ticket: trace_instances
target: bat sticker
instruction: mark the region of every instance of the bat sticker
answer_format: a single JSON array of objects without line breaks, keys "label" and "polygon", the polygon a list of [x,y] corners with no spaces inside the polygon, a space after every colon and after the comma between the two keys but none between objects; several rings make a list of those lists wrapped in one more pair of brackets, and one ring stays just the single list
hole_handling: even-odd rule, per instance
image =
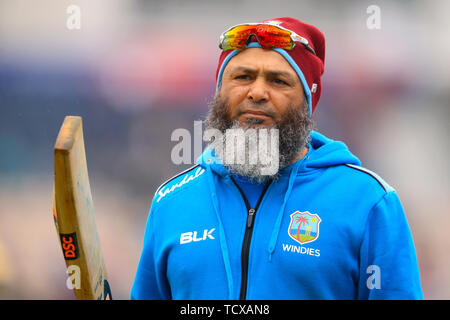
[{"label": "bat sticker", "polygon": [[77,239],[75,231],[74,233],[64,234],[60,233],[60,238],[63,251],[64,259],[67,260],[73,260],[78,258],[79,256]]}]

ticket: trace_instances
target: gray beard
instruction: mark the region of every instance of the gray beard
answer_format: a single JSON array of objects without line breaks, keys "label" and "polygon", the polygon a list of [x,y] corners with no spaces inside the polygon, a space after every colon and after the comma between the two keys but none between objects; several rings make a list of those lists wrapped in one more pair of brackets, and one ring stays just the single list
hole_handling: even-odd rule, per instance
[{"label": "gray beard", "polygon": [[[229,172],[241,176],[258,183],[262,183],[268,179],[277,179],[280,170],[293,162],[310,141],[310,133],[313,128],[314,124],[312,120],[309,116],[309,109],[306,101],[301,105],[294,106],[290,105],[284,117],[273,126],[269,128],[251,128],[252,125],[257,124],[258,119],[251,119],[247,126],[241,126],[237,120],[230,120],[228,104],[226,99],[222,99],[220,95],[216,94],[213,101],[209,103],[210,108],[207,116],[205,120],[205,129],[216,129],[223,133],[220,137],[221,141],[210,141],[208,144],[215,152],[219,158],[224,159],[225,153],[231,150],[222,151],[222,148],[217,148],[217,145],[227,145],[227,129],[242,129],[246,134],[252,130],[256,131],[258,138],[260,130],[267,130],[278,129],[279,139],[277,144],[278,150],[278,162],[276,172],[262,174],[260,162],[254,163],[248,162],[249,156],[246,157],[244,163],[240,163],[224,164]],[[249,143],[249,139],[245,139],[245,155],[257,154],[257,144]],[[251,106],[256,109],[258,108],[258,103]]]}]

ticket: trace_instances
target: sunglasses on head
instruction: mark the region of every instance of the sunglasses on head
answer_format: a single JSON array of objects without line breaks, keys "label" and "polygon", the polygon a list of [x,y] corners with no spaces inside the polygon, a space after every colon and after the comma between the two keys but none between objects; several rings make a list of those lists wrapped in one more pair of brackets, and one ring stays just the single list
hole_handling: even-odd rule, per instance
[{"label": "sunglasses on head", "polygon": [[247,23],[234,26],[225,31],[219,38],[219,48],[225,51],[230,49],[243,50],[250,41],[251,37],[254,36],[263,49],[269,49],[278,48],[287,50],[291,50],[295,47],[296,43],[300,43],[309,51],[313,54],[316,55],[315,51],[310,46],[307,39],[298,35],[294,32],[281,26],[270,23]]}]

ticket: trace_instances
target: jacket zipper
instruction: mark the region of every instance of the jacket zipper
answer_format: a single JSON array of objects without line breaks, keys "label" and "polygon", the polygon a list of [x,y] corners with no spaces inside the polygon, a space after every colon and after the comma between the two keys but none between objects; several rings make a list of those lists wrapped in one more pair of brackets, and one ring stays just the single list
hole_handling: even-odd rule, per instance
[{"label": "jacket zipper", "polygon": [[248,270],[249,254],[250,246],[253,230],[254,221],[256,213],[263,198],[271,182],[271,179],[267,182],[259,198],[255,208],[251,208],[251,207],[247,198],[240,187],[236,182],[230,174],[231,179],[238,189],[245,203],[247,211],[247,216],[246,227],[242,246],[241,255],[241,279],[240,296],[239,300],[245,300],[247,292]]}]

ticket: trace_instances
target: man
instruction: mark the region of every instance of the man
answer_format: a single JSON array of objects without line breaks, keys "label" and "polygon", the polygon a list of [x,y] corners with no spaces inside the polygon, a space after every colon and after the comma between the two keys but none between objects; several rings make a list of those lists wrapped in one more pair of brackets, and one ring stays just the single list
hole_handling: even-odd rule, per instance
[{"label": "man", "polygon": [[[422,295],[415,249],[406,218],[396,192],[377,175],[361,167],[361,163],[342,142],[334,141],[312,130],[312,116],[321,94],[321,76],[324,70],[325,39],[319,29],[292,18],[278,18],[256,24],[245,24],[228,29],[220,38],[221,54],[217,71],[217,92],[206,121],[206,129],[218,132],[195,166],[164,183],[155,193],[147,224],[142,254],[131,293],[131,299],[421,299]],[[264,146],[274,155],[269,160],[276,163],[275,169],[263,172],[263,156],[256,162],[225,161],[231,152],[238,157],[243,151],[249,156],[257,153],[260,146],[245,141],[243,150],[229,144],[232,130],[239,130],[245,134],[253,132],[259,137],[264,130],[277,133],[266,140],[278,143]]]}]

